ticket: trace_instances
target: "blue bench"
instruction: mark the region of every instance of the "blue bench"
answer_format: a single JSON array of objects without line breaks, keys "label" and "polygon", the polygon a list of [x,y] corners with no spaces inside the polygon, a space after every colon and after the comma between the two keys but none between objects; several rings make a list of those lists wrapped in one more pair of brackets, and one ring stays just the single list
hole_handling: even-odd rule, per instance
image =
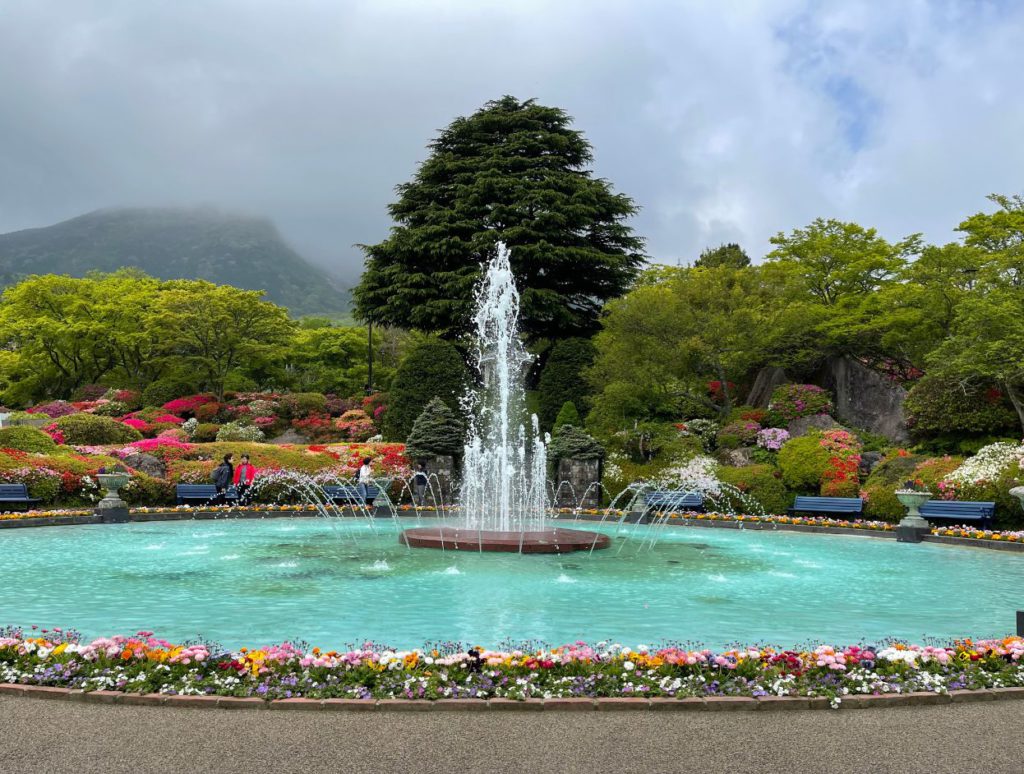
[{"label": "blue bench", "polygon": [[30,498],[26,486],[23,482],[15,484],[0,484],[0,507],[4,507],[8,504],[15,504],[24,505],[27,511],[29,505],[40,502],[39,498]]},{"label": "blue bench", "polygon": [[185,505],[191,502],[196,502],[207,505],[216,504],[222,496],[225,502],[237,500],[237,493],[232,486],[220,496],[214,484],[176,484],[176,501],[178,505]]},{"label": "blue bench", "polygon": [[[363,499],[359,494],[357,486],[353,484],[347,485],[326,485],[322,487],[324,494],[329,501],[337,505],[361,505],[365,504]],[[366,495],[366,501],[372,501],[380,495],[380,487],[372,484],[367,486]]]},{"label": "blue bench", "polygon": [[863,501],[859,498],[830,497],[825,496],[797,496],[793,506],[788,509],[789,514],[802,513],[859,517],[863,515]]},{"label": "blue bench", "polygon": [[994,517],[995,503],[983,501],[959,501],[929,500],[919,508],[922,517],[929,521],[938,520],[952,521],[956,523],[978,522],[981,529],[991,529]]},{"label": "blue bench", "polygon": [[697,511],[704,511],[704,497],[698,493],[678,491],[652,491],[645,494],[645,503],[648,510]]}]

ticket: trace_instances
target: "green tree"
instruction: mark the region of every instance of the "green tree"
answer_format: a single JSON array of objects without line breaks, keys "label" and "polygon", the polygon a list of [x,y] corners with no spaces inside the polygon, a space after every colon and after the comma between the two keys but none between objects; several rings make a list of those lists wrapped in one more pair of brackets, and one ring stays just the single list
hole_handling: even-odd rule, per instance
[{"label": "green tree", "polygon": [[716,268],[724,266],[737,269],[751,266],[751,260],[738,243],[727,243],[714,248],[707,248],[702,251],[694,266],[704,268]]},{"label": "green tree", "polygon": [[386,241],[364,247],[368,264],[354,295],[357,315],[363,320],[426,331],[451,339],[465,333],[482,262],[492,255],[497,241],[503,241],[512,249],[512,265],[521,294],[521,328],[529,339],[591,334],[597,328],[602,302],[625,291],[643,260],[641,240],[624,221],[638,210],[630,198],[613,192],[608,182],[593,177],[589,168],[593,150],[564,111],[508,96],[488,103],[470,117],[457,118],[429,145],[431,153],[410,182],[398,186],[398,199],[388,209],[396,223]]},{"label": "green tree", "polygon": [[388,409],[384,416],[384,436],[391,440],[403,441],[409,436],[415,422],[432,398],[438,397],[453,411],[458,412],[460,399],[464,395],[469,382],[469,372],[459,352],[451,343],[437,339],[427,339],[411,350],[399,365],[391,386]]},{"label": "green tree", "polygon": [[257,367],[269,361],[284,360],[295,328],[284,309],[262,299],[262,292],[241,290],[230,286],[216,286],[204,281],[174,280],[164,284],[155,307],[151,312],[154,328],[173,349],[175,357],[187,365],[202,378],[205,386],[222,398],[229,375],[240,369]]},{"label": "green tree", "polygon": [[423,411],[416,420],[406,442],[406,455],[414,460],[438,455],[449,455],[458,458],[462,453],[465,428],[452,409],[439,397],[434,397],[428,402]]},{"label": "green tree", "polygon": [[1000,206],[994,213],[978,213],[968,218],[959,225],[957,230],[963,233],[965,245],[981,252],[987,258],[979,268],[982,281],[987,284],[1020,287],[1024,286],[1024,197],[1019,195],[1011,196],[992,194],[986,198]]},{"label": "green tree", "polygon": [[[603,330],[595,339],[598,354],[589,376],[599,391],[588,423],[598,429],[613,430],[647,419],[675,419],[700,413],[717,414],[724,418],[737,400],[729,384],[739,380],[759,359],[760,338],[775,309],[765,296],[757,271],[721,267],[713,269],[695,268],[680,271],[655,284],[642,283],[623,298],[610,302]],[[721,382],[721,399],[716,401],[707,389],[710,381]]]},{"label": "green tree", "polygon": [[552,429],[559,412],[567,400],[574,403],[579,416],[585,416],[589,409],[592,390],[584,375],[593,363],[597,351],[592,341],[580,338],[569,338],[557,342],[553,347],[539,378],[539,420],[544,429]]}]

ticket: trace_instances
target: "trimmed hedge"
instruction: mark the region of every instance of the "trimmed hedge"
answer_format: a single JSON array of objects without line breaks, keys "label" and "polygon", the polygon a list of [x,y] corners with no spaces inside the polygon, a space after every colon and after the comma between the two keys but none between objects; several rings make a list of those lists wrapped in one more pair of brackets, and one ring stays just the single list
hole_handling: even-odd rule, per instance
[{"label": "trimmed hedge", "polygon": [[143,437],[138,430],[108,417],[98,415],[79,413],[59,418],[56,423],[67,444],[86,445],[124,444],[139,440]]},{"label": "trimmed hedge", "polygon": [[[794,496],[787,489],[782,479],[781,471],[773,466],[764,464],[756,464],[742,467],[718,467],[718,477],[722,482],[733,486],[759,503],[767,514],[784,514],[793,502]],[[734,503],[732,506],[743,512],[743,503]]]},{"label": "trimmed hedge", "polygon": [[12,427],[0,428],[0,448],[9,448],[26,452],[47,454],[53,453],[58,446],[48,434],[36,428],[25,426],[14,426]]},{"label": "trimmed hedge", "polygon": [[465,393],[469,382],[469,372],[459,352],[451,343],[437,339],[429,339],[415,347],[400,363],[390,389],[390,402],[384,417],[383,433],[386,438],[393,441],[404,442],[411,432],[415,422],[432,398],[438,397],[458,415],[460,410],[459,401]]}]

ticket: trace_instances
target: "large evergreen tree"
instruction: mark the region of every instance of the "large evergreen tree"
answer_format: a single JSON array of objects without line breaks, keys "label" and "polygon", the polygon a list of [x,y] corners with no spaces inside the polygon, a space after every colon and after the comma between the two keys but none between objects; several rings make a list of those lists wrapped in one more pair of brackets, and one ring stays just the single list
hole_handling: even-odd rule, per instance
[{"label": "large evergreen tree", "polygon": [[430,144],[431,155],[420,167],[412,181],[398,186],[399,199],[388,208],[396,223],[387,240],[365,247],[367,268],[354,292],[357,315],[364,320],[433,332],[450,339],[466,330],[481,265],[501,239],[512,249],[512,265],[521,293],[521,327],[529,339],[593,334],[604,300],[623,294],[643,261],[641,240],[624,221],[638,210],[630,198],[613,192],[608,182],[590,175],[591,147],[564,111],[508,96],[488,103],[469,118],[458,118]]},{"label": "large evergreen tree", "polygon": [[469,380],[469,372],[459,352],[452,343],[430,338],[412,349],[399,365],[389,392],[390,397],[387,411],[384,417],[384,435],[389,440],[404,442],[409,435],[415,422],[432,398],[438,397],[454,411],[459,412],[459,402],[466,390]]},{"label": "large evergreen tree", "polygon": [[[558,415],[567,400],[574,403],[580,418],[590,410],[590,400],[593,390],[583,373],[593,364],[597,349],[589,339],[571,338],[556,342],[542,372],[539,382],[539,419],[544,430],[552,429]],[[579,424],[578,418],[574,424]]]}]

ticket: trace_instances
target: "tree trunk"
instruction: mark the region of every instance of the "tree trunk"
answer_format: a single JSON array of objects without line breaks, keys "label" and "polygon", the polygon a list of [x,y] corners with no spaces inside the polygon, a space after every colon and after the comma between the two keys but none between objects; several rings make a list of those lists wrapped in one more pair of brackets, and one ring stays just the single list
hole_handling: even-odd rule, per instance
[{"label": "tree trunk", "polygon": [[1010,380],[1005,380],[1004,384],[1007,394],[1017,413],[1019,421],[1021,425],[1022,432],[1024,432],[1024,397],[1018,389]]}]

